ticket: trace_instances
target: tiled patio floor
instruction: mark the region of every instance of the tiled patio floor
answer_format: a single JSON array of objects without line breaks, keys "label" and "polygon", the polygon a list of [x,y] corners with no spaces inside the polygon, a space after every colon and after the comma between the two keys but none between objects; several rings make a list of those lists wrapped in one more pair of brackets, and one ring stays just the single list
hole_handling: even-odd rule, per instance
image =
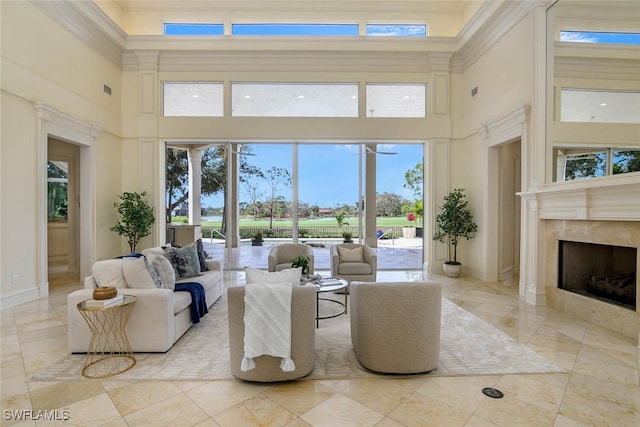
[{"label": "tiled patio floor", "polygon": [[[378,270],[418,270],[422,268],[422,239],[418,238],[410,239],[398,238],[400,239],[378,240],[378,246],[375,250],[378,256]],[[224,246],[224,240],[203,238],[205,250],[215,259],[224,260],[223,265],[226,270],[238,270],[247,266],[255,268],[266,268],[268,254],[271,246],[282,242],[274,242],[267,240],[264,246],[252,246],[248,245],[232,249],[230,264],[226,262],[227,252]],[[313,247],[315,270],[330,270],[329,248],[332,244],[327,242],[324,247]]]}]

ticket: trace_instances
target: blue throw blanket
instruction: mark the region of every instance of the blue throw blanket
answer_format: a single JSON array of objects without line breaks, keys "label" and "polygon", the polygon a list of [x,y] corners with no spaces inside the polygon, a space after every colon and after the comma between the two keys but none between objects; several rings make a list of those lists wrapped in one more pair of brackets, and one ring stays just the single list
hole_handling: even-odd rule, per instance
[{"label": "blue throw blanket", "polygon": [[175,292],[181,291],[190,293],[192,298],[192,304],[190,305],[191,319],[193,324],[199,323],[201,317],[208,313],[208,310],[206,300],[206,296],[204,288],[200,283],[192,282],[186,283],[175,283]]}]

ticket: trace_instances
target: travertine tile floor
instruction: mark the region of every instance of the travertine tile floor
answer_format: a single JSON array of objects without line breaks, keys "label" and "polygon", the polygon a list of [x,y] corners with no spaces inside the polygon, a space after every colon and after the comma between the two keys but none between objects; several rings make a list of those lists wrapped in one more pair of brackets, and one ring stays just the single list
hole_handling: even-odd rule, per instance
[{"label": "travertine tile floor", "polygon": [[[52,279],[50,297],[1,311],[2,346],[1,359],[2,425],[36,426],[53,425],[101,426],[339,426],[464,426],[475,427],[498,426],[640,426],[640,398],[636,346],[630,339],[549,308],[530,306],[518,300],[516,283],[486,283],[464,278],[459,280],[443,278],[445,296],[520,341],[567,370],[567,374],[444,377],[418,376],[403,380],[382,375],[379,379],[317,381],[305,380],[282,384],[252,384],[237,380],[223,381],[158,382],[154,380],[131,382],[113,380],[51,383],[27,383],[28,378],[67,354],[66,313],[66,294],[82,285],[77,278],[62,274]],[[417,272],[381,272],[379,280],[400,280],[417,277]],[[481,393],[482,387],[495,387],[504,392],[504,399],[491,399]],[[226,284],[240,279],[241,273],[227,272]],[[31,419],[53,417],[69,419],[55,422]],[[14,419],[18,415],[30,419],[21,421]]]}]

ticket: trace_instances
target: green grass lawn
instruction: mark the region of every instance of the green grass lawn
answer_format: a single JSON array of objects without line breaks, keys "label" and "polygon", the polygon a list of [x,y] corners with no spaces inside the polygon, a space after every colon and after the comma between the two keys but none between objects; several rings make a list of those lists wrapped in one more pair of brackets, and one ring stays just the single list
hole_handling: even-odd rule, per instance
[{"label": "green grass lawn", "polygon": [[[318,226],[338,226],[337,222],[335,218],[328,217],[320,219],[298,219],[298,228],[304,228]],[[410,225],[405,216],[400,216],[396,217],[378,217],[376,221],[377,227],[392,226],[406,226]],[[242,218],[240,225],[260,227],[265,228],[269,228],[269,219],[260,219],[254,222],[252,218]],[[273,224],[274,227],[292,227],[292,219],[286,219],[278,220],[274,219]],[[200,225],[207,227],[221,227],[221,221],[204,221]],[[358,226],[358,218],[354,217],[352,218],[347,218],[346,221],[350,226]],[[187,217],[173,217],[173,221],[177,223],[187,223]]]}]

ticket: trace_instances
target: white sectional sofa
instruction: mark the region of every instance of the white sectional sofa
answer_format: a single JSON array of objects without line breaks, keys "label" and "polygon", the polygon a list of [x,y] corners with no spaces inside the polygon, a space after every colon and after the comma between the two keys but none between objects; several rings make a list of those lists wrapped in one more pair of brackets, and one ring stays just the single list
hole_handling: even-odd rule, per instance
[{"label": "white sectional sofa", "polygon": [[[87,351],[91,335],[88,326],[77,309],[77,304],[92,297],[93,289],[100,285],[116,285],[119,293],[136,296],[137,301],[126,326],[127,336],[134,352],[166,352],[192,325],[190,307],[192,300],[190,292],[176,292],[171,288],[159,287],[148,280],[145,274],[131,266],[144,261],[131,261],[128,257],[127,260],[119,259],[100,261],[94,264],[93,275],[85,278],[84,288],[70,293],[67,298],[68,306],[69,347],[70,353],[83,353]],[[203,271],[198,276],[177,279],[175,283],[196,282],[203,285],[206,295],[206,304],[208,308],[219,299],[223,291],[221,263],[215,260],[205,259],[209,271]],[[142,251],[148,261],[163,253],[162,246]],[[99,281],[95,276],[99,270]]]}]

